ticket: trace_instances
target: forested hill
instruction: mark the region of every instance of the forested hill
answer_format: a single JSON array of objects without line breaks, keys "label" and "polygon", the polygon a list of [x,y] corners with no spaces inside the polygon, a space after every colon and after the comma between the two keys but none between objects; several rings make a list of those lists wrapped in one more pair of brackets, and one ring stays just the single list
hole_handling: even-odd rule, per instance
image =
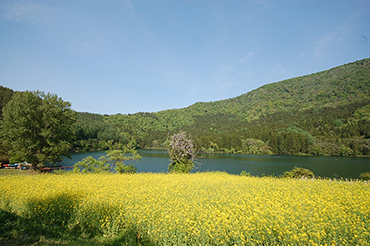
[{"label": "forested hill", "polygon": [[[314,142],[317,154],[336,154],[337,150],[319,151],[323,146],[316,146],[320,143],[332,145],[334,141],[340,140],[347,141],[343,146],[350,148],[347,140],[357,138],[364,140],[364,133],[359,131],[359,126],[353,127],[356,132],[350,133],[345,136],[335,133],[340,129],[345,130],[354,119],[357,123],[361,121],[361,129],[370,127],[366,123],[363,127],[363,119],[353,116],[356,110],[367,105],[370,100],[370,59],[365,59],[317,73],[266,85],[250,92],[231,99],[213,102],[202,102],[196,103],[186,108],[162,111],[155,113],[138,113],[130,115],[111,115],[104,120],[116,126],[124,137],[134,137],[140,146],[144,148],[153,147],[161,147],[168,134],[181,130],[186,130],[192,135],[199,149],[210,151],[216,150],[250,152],[246,146],[246,141],[255,141],[260,140],[264,142],[264,151],[281,154],[312,153]],[[304,148],[297,147],[293,150],[277,149],[278,143],[273,144],[274,137],[278,137],[279,142],[286,132],[290,137],[297,133],[296,139],[307,135],[310,143]],[[306,122],[311,121],[313,125],[304,126],[302,119]],[[317,133],[317,127],[320,127],[321,134]],[[330,115],[331,119],[323,120]],[[362,111],[366,111],[369,107],[365,107]],[[273,119],[281,119],[280,123]],[[268,124],[269,128],[265,129]]]},{"label": "forested hill", "polygon": [[[213,102],[202,102],[196,103],[187,108],[178,110],[188,116],[222,113],[237,115],[239,119],[246,121],[250,121],[258,118],[263,115],[284,111],[299,110],[321,107],[334,107],[354,102],[358,102],[369,98],[370,92],[370,59],[366,59],[314,74],[295,78],[275,83],[268,84],[250,92],[231,99]],[[170,112],[166,111],[164,112],[159,112],[160,116]]]},{"label": "forested hill", "polygon": [[[182,130],[186,131],[191,135],[196,147],[199,151],[212,152],[227,152],[251,154],[299,154],[322,155],[357,156],[370,156],[370,59],[365,59],[317,73],[265,85],[248,93],[230,99],[213,102],[198,102],[186,108],[161,111],[154,113],[140,113],[124,115],[102,115],[87,113],[78,113],[78,127],[74,148],[78,151],[105,149],[109,140],[127,143],[133,139],[137,142],[137,147],[144,148],[164,148],[169,135]],[[11,97],[14,92],[8,88],[0,87],[0,107],[2,108]]]}]

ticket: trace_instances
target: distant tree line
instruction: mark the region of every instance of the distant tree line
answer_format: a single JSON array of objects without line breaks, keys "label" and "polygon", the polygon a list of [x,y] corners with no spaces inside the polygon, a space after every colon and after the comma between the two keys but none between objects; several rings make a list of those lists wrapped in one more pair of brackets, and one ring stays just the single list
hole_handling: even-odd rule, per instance
[{"label": "distant tree line", "polygon": [[106,116],[84,112],[85,113],[77,113],[77,126],[76,137],[73,146],[74,151],[82,152],[100,150],[105,150],[109,148],[109,140],[118,143],[128,143],[130,139],[125,137],[118,130],[118,129],[111,124],[106,122],[104,119]]},{"label": "distant tree line", "polygon": [[[217,153],[215,152],[253,154],[300,155],[364,156],[370,156],[370,101],[364,100],[363,101],[334,107],[313,108],[300,111],[286,111],[265,115],[256,120],[244,122],[235,115],[221,113],[192,116],[190,121],[186,120],[184,124],[178,119],[189,119],[181,115],[181,111],[170,112],[177,115],[176,121],[171,123],[170,118],[167,119],[168,125],[155,124],[158,116],[153,113],[141,113],[130,115],[103,115],[88,113],[76,113],[76,132],[71,151],[84,151],[105,150],[109,149],[109,142],[124,144],[131,142],[138,148],[147,148],[164,149],[168,148],[168,137],[180,131],[185,131],[192,137],[195,150],[199,152]],[[0,155],[3,161],[9,159],[6,146],[0,141],[3,145]]]},{"label": "distant tree line", "polygon": [[112,122],[123,135],[131,135],[136,140],[139,147],[144,148],[165,148],[168,135],[180,130],[188,132],[192,137],[195,148],[199,151],[253,154],[303,155],[365,156],[370,156],[370,118],[366,116],[370,111],[369,100],[335,107],[314,108],[301,111],[281,112],[264,116],[250,122],[243,122],[234,115],[229,115],[220,113],[211,115],[199,115],[193,117],[193,124],[167,130],[149,128],[150,124],[145,123],[146,127],[142,127],[140,122],[146,122],[145,117],[151,117],[147,114],[123,117],[139,117],[138,121],[118,121],[114,124],[116,116],[107,117],[106,122]]}]

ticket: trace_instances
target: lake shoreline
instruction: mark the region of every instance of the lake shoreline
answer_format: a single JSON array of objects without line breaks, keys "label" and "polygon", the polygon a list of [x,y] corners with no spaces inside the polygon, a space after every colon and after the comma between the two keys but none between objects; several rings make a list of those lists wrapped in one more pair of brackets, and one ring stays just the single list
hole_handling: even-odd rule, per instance
[{"label": "lake shoreline", "polygon": [[[312,170],[316,176],[333,178],[338,177],[357,179],[360,173],[370,171],[370,157],[344,157],[322,156],[290,156],[268,155],[253,155],[237,154],[215,153],[199,153],[195,162],[195,169],[191,172],[223,171],[232,174],[239,174],[243,171],[249,172],[252,176],[273,175],[278,176],[291,169],[295,166],[306,168]],[[159,173],[164,173],[168,172],[168,167],[171,161],[166,150],[160,149],[138,149],[138,153],[143,157],[140,161],[127,162],[134,165],[137,169],[138,173],[146,172]],[[87,152],[71,153],[72,159],[64,158],[60,164],[63,166],[72,166],[77,162],[88,156],[98,159],[100,156],[105,155],[105,151],[96,151],[92,152]]]}]

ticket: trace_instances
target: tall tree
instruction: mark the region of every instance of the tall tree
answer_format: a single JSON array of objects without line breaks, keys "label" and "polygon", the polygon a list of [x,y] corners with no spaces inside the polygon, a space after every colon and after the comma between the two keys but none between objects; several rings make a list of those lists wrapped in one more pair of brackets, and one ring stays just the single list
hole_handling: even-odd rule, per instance
[{"label": "tall tree", "polygon": [[8,148],[11,162],[20,161],[25,161],[32,164],[32,169],[36,169],[37,165],[48,162],[53,163],[62,161],[61,155],[68,156],[68,152],[72,145],[71,143],[75,135],[75,124],[76,120],[75,113],[71,108],[71,104],[64,101],[56,95],[38,91],[34,92],[26,91],[24,92],[16,92],[11,100],[3,109],[3,120],[1,126],[1,134],[4,141]]},{"label": "tall tree", "polygon": [[177,173],[188,173],[192,170],[194,166],[193,162],[196,156],[196,152],[195,151],[191,140],[187,137],[185,132],[181,132],[173,135],[170,139],[168,153],[169,151],[169,156],[172,162],[169,166],[169,171]]},{"label": "tall tree", "polygon": [[[5,105],[10,101],[14,93],[15,92],[11,89],[1,86],[0,87],[0,122],[2,119],[2,110]],[[0,139],[0,162],[7,163],[9,162],[9,159],[8,150],[5,144],[1,138]]]},{"label": "tall tree", "polygon": [[[0,87],[0,115],[2,115],[2,110],[5,105],[11,100],[14,93],[15,92],[11,89],[1,86]],[[1,119],[3,117],[1,116],[0,116]]]}]

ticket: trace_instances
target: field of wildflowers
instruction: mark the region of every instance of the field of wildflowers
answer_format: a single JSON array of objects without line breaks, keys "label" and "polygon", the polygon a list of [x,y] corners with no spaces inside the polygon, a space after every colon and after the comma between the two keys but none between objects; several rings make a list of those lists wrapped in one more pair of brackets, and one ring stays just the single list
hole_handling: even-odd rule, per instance
[{"label": "field of wildflowers", "polygon": [[60,175],[0,176],[0,209],[41,223],[64,227],[75,234],[96,237],[116,238],[122,235],[131,236],[133,242],[142,245],[370,245],[370,185],[362,181],[307,180],[285,179],[269,177],[250,177],[234,175],[218,172],[211,173],[177,174],[144,173],[127,175],[107,174],[91,174],[87,175],[77,174]]}]

